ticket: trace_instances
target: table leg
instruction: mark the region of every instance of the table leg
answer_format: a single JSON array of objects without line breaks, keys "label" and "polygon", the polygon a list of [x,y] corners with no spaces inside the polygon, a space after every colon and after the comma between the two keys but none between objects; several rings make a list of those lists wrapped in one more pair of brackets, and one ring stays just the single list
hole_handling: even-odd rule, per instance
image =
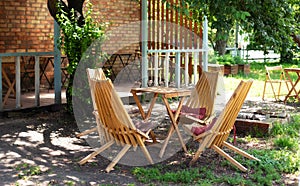
[{"label": "table leg", "polygon": [[295,96],[298,100],[300,103],[300,97],[299,96],[300,92],[300,88],[298,92],[296,90],[296,88],[295,88],[300,80],[300,75],[298,71],[297,73],[298,77],[296,83],[295,81],[294,87],[296,94]]},{"label": "table leg", "polygon": [[166,108],[171,120],[171,126],[168,132],[168,134],[164,142],[159,154],[159,157],[162,158],[164,154],[166,147],[170,139],[170,138],[174,132],[174,130],[176,131],[179,139],[184,151],[187,152],[187,150],[184,142],[183,141],[182,137],[178,128],[178,124],[177,120],[185,97],[182,97],[180,101],[176,112],[174,116],[172,112],[172,111],[169,105],[167,98],[163,97],[164,105],[165,103]]},{"label": "table leg", "polygon": [[141,115],[144,120],[146,116],[145,117],[145,113],[140,102],[139,97],[138,99],[137,95],[135,91],[131,91],[131,92],[136,103],[139,109]]},{"label": "table leg", "polygon": [[154,93],[154,97],[153,97],[150,105],[148,109],[146,117],[143,119],[148,119],[150,116],[156,101],[158,96],[158,93]]},{"label": "table leg", "polygon": [[136,94],[137,93],[132,91],[131,93],[133,94],[133,97],[138,107],[142,117],[145,120],[147,120],[150,116],[153,108],[158,96],[158,93],[155,93],[154,96],[155,97],[153,97],[147,112],[145,115],[145,113],[139,99]]}]

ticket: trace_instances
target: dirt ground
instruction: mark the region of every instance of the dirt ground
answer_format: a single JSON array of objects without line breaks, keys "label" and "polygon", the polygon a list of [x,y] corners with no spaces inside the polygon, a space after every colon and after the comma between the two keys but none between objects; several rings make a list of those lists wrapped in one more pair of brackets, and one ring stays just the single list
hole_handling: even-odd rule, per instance
[{"label": "dirt ground", "polygon": [[[79,132],[77,125],[72,116],[66,112],[64,108],[58,109],[52,109],[56,107],[52,107],[45,109],[29,110],[21,112],[15,112],[3,113],[0,122],[0,181],[1,185],[96,185],[101,184],[124,185],[132,184],[137,185],[143,185],[132,175],[131,171],[132,167],[119,164],[117,164],[116,169],[107,174],[104,170],[110,161],[99,155],[90,162],[82,166],[77,163],[78,161],[92,151],[92,148],[88,145],[84,139],[76,138],[75,134]],[[174,166],[168,166],[175,170],[187,167],[191,157],[180,151],[172,157],[160,163],[162,165],[174,164]],[[200,166],[208,163],[212,161],[222,161],[221,157],[214,153],[206,153],[203,157],[198,160],[195,166]],[[230,174],[234,174],[235,170],[227,166],[218,166],[216,172],[222,173],[225,171]],[[295,177],[290,178],[286,176],[287,183],[291,183],[291,185],[295,185]],[[194,148],[192,141],[188,148]],[[248,148],[245,144],[242,148],[247,149]]]}]

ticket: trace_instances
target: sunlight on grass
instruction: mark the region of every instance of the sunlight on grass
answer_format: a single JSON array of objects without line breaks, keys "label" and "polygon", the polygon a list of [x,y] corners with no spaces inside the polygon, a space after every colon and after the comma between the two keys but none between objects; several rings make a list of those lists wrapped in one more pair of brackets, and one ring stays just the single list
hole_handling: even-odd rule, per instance
[{"label": "sunlight on grass", "polygon": [[[248,94],[248,98],[262,98],[265,76],[265,65],[272,66],[280,65],[278,64],[280,63],[251,63],[251,70],[250,74],[246,76],[241,74],[234,76],[223,77],[225,89],[227,91],[234,91],[237,86],[241,80],[246,80],[251,79],[255,80]],[[267,84],[265,98],[268,100],[274,100],[274,97],[270,84]],[[284,96],[288,94],[288,90],[285,84],[282,84],[280,94],[283,95],[279,98],[284,101]],[[285,68],[297,68],[298,66],[294,64],[280,64],[281,65]],[[297,74],[290,74],[291,77],[293,82],[295,82],[297,78]],[[276,94],[279,88],[279,84],[274,84],[276,85],[274,87]],[[296,90],[300,90],[300,83],[296,86]],[[289,85],[289,88],[291,88],[291,85]]]},{"label": "sunlight on grass", "polygon": [[[254,80],[253,84],[248,94],[248,98],[262,98],[263,91],[264,85],[264,81],[258,80]],[[242,79],[237,79],[233,77],[224,77],[225,91],[234,91]],[[274,98],[270,84],[267,84],[265,97],[268,99],[274,99]],[[282,101],[283,100],[285,95],[288,93],[288,90],[286,86],[282,86],[281,89],[281,94],[284,96],[281,96]],[[278,91],[278,87],[279,86],[275,87],[275,91]]]}]

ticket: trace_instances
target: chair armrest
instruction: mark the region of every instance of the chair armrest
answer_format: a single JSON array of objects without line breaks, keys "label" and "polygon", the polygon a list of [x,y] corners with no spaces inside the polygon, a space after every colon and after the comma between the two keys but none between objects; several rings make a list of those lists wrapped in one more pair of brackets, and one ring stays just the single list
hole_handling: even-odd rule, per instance
[{"label": "chair armrest", "polygon": [[138,129],[135,130],[140,134],[138,135],[140,135],[146,138],[146,139],[150,139],[149,134],[152,129],[150,129],[146,132],[145,133]]},{"label": "chair armrest", "polygon": [[183,116],[189,119],[199,123],[202,124],[208,125],[212,120],[214,117],[215,119],[215,114],[211,115],[210,117],[208,117],[203,120],[201,120],[192,116],[188,115]]}]

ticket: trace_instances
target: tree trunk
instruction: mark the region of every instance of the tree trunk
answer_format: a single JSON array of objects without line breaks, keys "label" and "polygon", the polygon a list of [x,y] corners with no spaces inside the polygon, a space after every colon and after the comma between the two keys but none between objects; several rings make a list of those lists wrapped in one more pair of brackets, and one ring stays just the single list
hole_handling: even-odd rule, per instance
[{"label": "tree trunk", "polygon": [[216,39],[215,49],[218,53],[220,55],[224,55],[226,52],[226,47],[228,38],[224,39],[223,39],[225,34],[224,33],[224,32],[217,30],[216,36],[217,40]]},{"label": "tree trunk", "polygon": [[58,13],[57,3],[61,3],[63,11],[67,13],[69,15],[69,19],[71,19],[71,10],[74,9],[76,17],[76,21],[77,20],[79,25],[82,26],[84,23],[83,9],[83,5],[85,0],[68,0],[68,5],[63,2],[65,1],[59,0],[48,0],[47,3],[48,9],[50,13],[50,14],[57,22],[57,11]]},{"label": "tree trunk", "polygon": [[298,47],[300,47],[300,35],[297,35],[293,33],[292,35],[294,42],[298,44]]},{"label": "tree trunk", "polygon": [[[66,4],[61,0],[48,0],[47,3],[48,9],[51,15],[58,23],[59,25],[59,22],[57,18],[58,10],[57,3],[61,3],[62,5],[62,10],[67,13],[69,20],[73,20],[77,22],[79,26],[83,26],[85,22],[84,20],[83,11],[82,13],[83,8],[84,0],[68,0],[68,5]],[[75,73],[70,74],[66,92],[67,106],[69,111],[73,113],[72,102],[72,95],[74,76],[76,71],[73,72]],[[75,20],[71,18],[72,14],[72,9],[74,9],[75,13]],[[67,55],[69,62],[72,61],[74,64],[72,57]],[[81,57],[81,50],[77,50],[80,54],[79,60]],[[78,63],[80,62],[78,61],[74,61]]]}]

